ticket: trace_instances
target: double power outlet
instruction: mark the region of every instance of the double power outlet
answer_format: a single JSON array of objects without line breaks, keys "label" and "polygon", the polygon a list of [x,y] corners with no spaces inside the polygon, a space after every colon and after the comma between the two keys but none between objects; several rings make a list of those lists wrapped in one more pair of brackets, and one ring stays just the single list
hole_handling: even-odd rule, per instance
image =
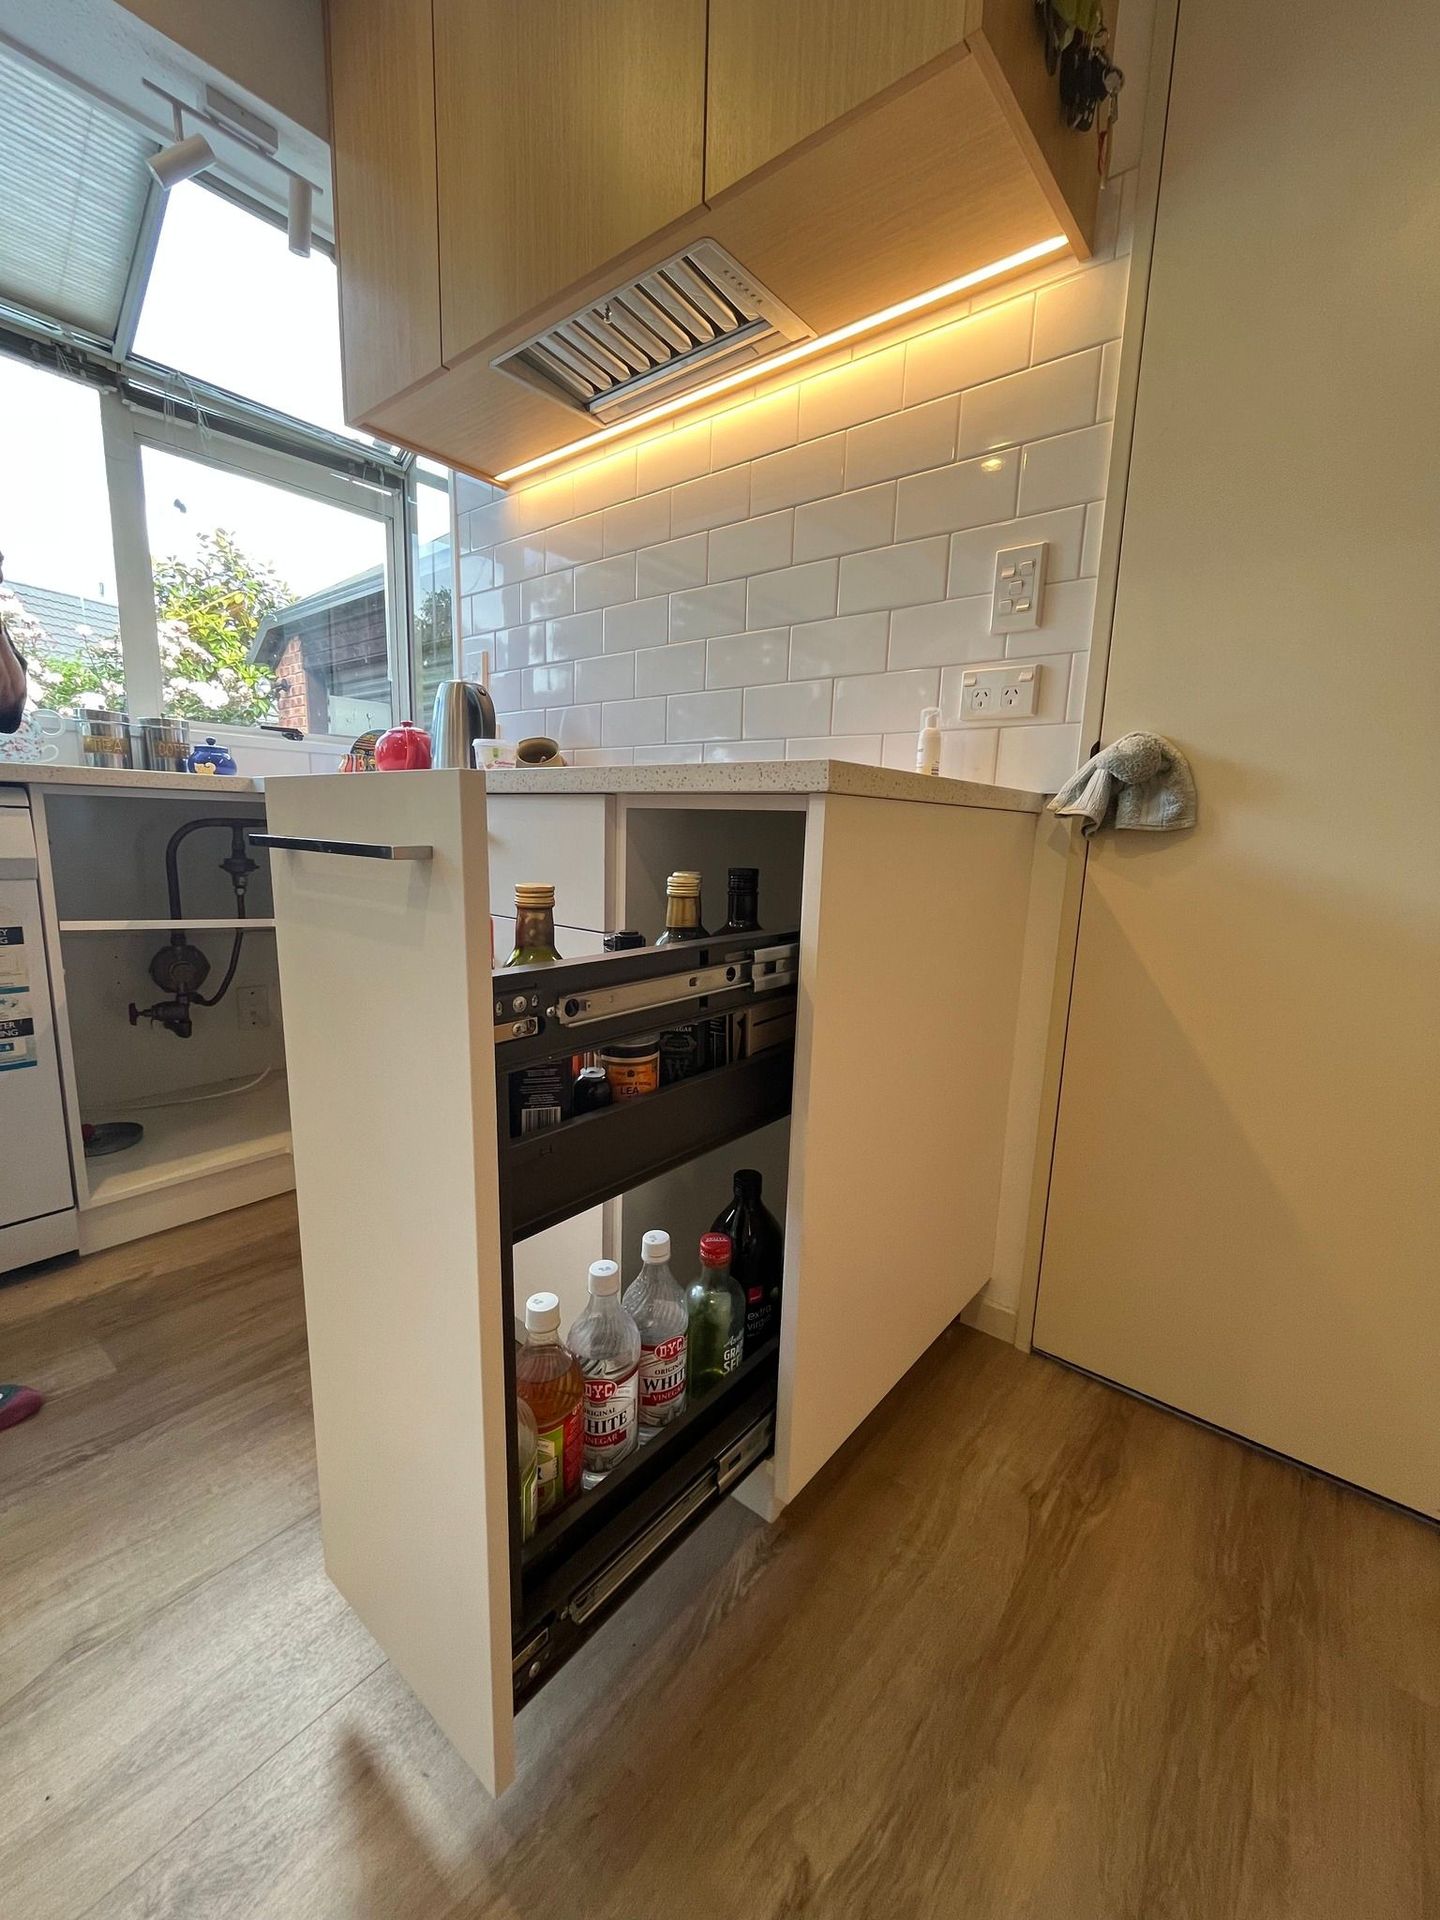
[{"label": "double power outlet", "polygon": [[1033,662],[1018,663],[1001,667],[965,669],[962,674],[960,712],[961,720],[992,721],[1032,717],[1036,712],[1041,665]]}]

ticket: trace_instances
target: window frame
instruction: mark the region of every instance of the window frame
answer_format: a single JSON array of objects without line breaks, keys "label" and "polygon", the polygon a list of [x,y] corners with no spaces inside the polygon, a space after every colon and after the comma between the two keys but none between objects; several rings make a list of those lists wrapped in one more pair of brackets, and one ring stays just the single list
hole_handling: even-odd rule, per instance
[{"label": "window frame", "polygon": [[[163,196],[153,196],[147,208],[146,240],[136,254],[115,343],[102,343],[0,301],[0,352],[44,372],[85,383],[98,391],[116,574],[116,600],[127,709],[137,715],[164,713],[163,686],[141,454],[149,446],[375,518],[386,528],[386,652],[394,718],[426,724],[427,716],[415,712],[421,677],[415,618],[416,557],[419,542],[416,488],[439,483],[417,468],[417,455],[409,450],[347,438],[123,351],[132,340],[163,212]],[[452,671],[459,673],[458,539],[454,479],[448,487],[451,555]]]}]

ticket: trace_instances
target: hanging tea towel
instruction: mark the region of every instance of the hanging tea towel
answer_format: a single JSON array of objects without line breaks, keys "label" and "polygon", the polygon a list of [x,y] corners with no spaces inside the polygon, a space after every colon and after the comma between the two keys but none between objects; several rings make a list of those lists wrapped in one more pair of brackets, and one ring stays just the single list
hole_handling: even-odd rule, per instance
[{"label": "hanging tea towel", "polygon": [[1192,775],[1185,756],[1172,742],[1157,734],[1133,731],[1095,754],[1051,799],[1047,809],[1061,817],[1080,817],[1082,835],[1094,835],[1112,814],[1115,828],[1166,831],[1190,827],[1196,819],[1196,794]]}]

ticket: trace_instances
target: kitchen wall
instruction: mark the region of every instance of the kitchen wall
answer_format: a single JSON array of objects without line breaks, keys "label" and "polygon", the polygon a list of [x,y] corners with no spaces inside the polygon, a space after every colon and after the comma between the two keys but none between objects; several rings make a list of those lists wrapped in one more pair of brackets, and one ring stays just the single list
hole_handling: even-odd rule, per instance
[{"label": "kitchen wall", "polygon": [[[472,674],[487,652],[504,738],[551,733],[572,762],[617,764],[819,756],[911,766],[922,708],[941,706],[945,774],[1052,791],[1077,764],[1127,279],[1133,172],[1110,182],[1097,258],[1082,267],[1070,260],[878,340],[824,358],[808,376],[755,389],[743,400],[508,495],[468,479],[458,489],[463,660]],[[997,550],[1036,539],[1049,542],[1049,577],[1040,629],[1003,639],[989,634],[990,589]],[[1042,666],[1036,716],[993,726],[959,722],[962,668],[1019,657]]]}]

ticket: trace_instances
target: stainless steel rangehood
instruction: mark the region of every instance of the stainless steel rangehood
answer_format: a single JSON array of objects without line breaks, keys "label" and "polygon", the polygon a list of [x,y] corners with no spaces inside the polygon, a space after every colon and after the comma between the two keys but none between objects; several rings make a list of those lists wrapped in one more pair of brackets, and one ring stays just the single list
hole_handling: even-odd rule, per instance
[{"label": "stainless steel rangehood", "polygon": [[814,331],[717,242],[704,238],[619,285],[491,361],[493,367],[605,423],[620,420],[813,335]]}]

